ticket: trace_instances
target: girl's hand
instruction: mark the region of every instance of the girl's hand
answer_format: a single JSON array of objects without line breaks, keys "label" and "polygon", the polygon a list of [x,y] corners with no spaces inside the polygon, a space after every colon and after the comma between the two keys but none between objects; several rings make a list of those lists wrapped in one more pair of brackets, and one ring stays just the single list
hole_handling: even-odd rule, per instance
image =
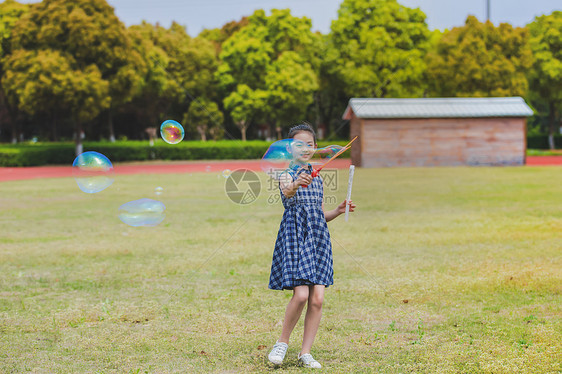
[{"label": "girl's hand", "polygon": [[302,185],[308,186],[311,184],[313,179],[311,175],[305,172],[301,172],[295,182],[296,185],[299,186],[304,186]]},{"label": "girl's hand", "polygon": [[[345,199],[336,209],[339,214],[341,214],[345,213],[346,209],[346,205],[347,201]],[[351,201],[353,200],[349,200],[349,211],[352,212],[353,212],[356,207],[356,205]]]},{"label": "girl's hand", "polygon": [[293,181],[291,176],[286,172],[281,174],[279,181],[282,193],[288,198],[290,198],[294,196],[301,185],[305,185],[307,186],[311,184],[313,179],[311,175],[305,172],[303,172]]}]

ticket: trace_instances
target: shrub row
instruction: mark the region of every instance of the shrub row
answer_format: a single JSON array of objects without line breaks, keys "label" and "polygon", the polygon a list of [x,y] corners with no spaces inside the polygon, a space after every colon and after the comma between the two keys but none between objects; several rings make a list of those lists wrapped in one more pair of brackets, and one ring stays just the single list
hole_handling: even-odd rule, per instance
[{"label": "shrub row", "polygon": [[[267,141],[220,141],[216,142],[186,141],[176,145],[170,145],[158,139],[154,146],[149,146],[148,141],[94,142],[84,143],[84,151],[96,151],[105,155],[114,162],[157,160],[215,160],[238,159],[257,159],[262,157],[271,143]],[[73,143],[46,143],[42,144],[28,144],[0,145],[0,166],[15,166],[66,165],[71,164],[75,157],[75,147]],[[529,149],[548,149],[548,137],[544,135],[533,135],[527,137],[527,144]],[[330,144],[346,145],[346,140],[327,142],[319,142],[318,146],[323,147]],[[558,149],[562,148],[562,135],[555,135],[555,144]],[[349,158],[349,151],[341,156]]]},{"label": "shrub row", "polygon": [[[186,141],[176,145],[170,145],[158,140],[153,147],[145,141],[127,141],[125,142],[92,142],[84,143],[84,151],[96,151],[105,155],[113,162],[159,160],[216,160],[239,159],[260,159],[267,150],[271,142],[263,141],[224,141],[212,142]],[[66,164],[72,164],[75,157],[75,147],[73,143],[47,143],[45,144],[28,144],[6,145],[0,146],[0,166],[32,166]],[[346,145],[346,141],[319,142],[318,146],[323,147],[330,144]],[[348,152],[341,157],[350,157]]]},{"label": "shrub row", "polygon": [[[548,135],[529,135],[527,138],[527,149],[549,149],[548,139]],[[555,134],[554,137],[555,149],[562,149],[562,134]]]}]

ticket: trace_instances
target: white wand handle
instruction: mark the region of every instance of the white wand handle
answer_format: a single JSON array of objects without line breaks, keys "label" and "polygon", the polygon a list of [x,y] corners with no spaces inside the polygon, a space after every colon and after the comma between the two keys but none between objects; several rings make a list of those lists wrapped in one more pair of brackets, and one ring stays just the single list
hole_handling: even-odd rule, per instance
[{"label": "white wand handle", "polygon": [[346,201],[345,221],[347,222],[348,220],[350,207],[349,202],[351,198],[352,186],[354,173],[355,167],[354,165],[350,165],[349,174],[348,187]]}]

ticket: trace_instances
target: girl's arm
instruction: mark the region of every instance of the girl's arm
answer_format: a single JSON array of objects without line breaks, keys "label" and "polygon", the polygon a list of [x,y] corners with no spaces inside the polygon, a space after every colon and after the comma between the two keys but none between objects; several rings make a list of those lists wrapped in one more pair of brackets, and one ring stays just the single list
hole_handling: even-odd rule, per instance
[{"label": "girl's arm", "polygon": [[[327,222],[328,222],[334,219],[345,212],[346,208],[346,204],[347,202],[345,199],[343,202],[334,209],[327,212],[324,208],[324,204],[322,201],[322,209],[324,213],[326,221]],[[353,212],[356,206],[357,205],[353,204],[352,200],[349,200],[350,209],[350,212]]]}]

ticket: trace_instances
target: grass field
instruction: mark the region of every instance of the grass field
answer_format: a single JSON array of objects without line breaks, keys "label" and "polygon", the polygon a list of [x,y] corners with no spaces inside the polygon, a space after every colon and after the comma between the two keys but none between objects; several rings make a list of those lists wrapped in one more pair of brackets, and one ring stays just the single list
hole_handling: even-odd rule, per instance
[{"label": "grass field", "polygon": [[[295,361],[302,337],[303,319],[295,328],[285,365],[278,371],[267,364],[267,354],[279,335],[284,310],[291,293],[267,290],[273,247],[282,212],[280,203],[268,204],[272,192],[263,189],[258,201],[245,207],[231,203],[224,193],[224,179],[213,173],[196,174],[118,176],[111,188],[93,195],[80,192],[73,179],[50,179],[0,183],[0,372],[182,373],[301,372]],[[517,167],[513,168],[466,168],[362,169],[356,170],[353,199],[359,207],[346,224],[342,216],[329,224],[333,242],[335,285],[327,289],[321,325],[312,352],[328,373],[562,373],[562,167]],[[124,225],[116,216],[120,204],[144,197],[159,199],[167,205],[165,222],[154,228],[135,228]],[[341,171],[339,190],[324,193],[343,201],[347,185],[347,171]],[[153,192],[157,185],[165,189],[158,198]]]}]

